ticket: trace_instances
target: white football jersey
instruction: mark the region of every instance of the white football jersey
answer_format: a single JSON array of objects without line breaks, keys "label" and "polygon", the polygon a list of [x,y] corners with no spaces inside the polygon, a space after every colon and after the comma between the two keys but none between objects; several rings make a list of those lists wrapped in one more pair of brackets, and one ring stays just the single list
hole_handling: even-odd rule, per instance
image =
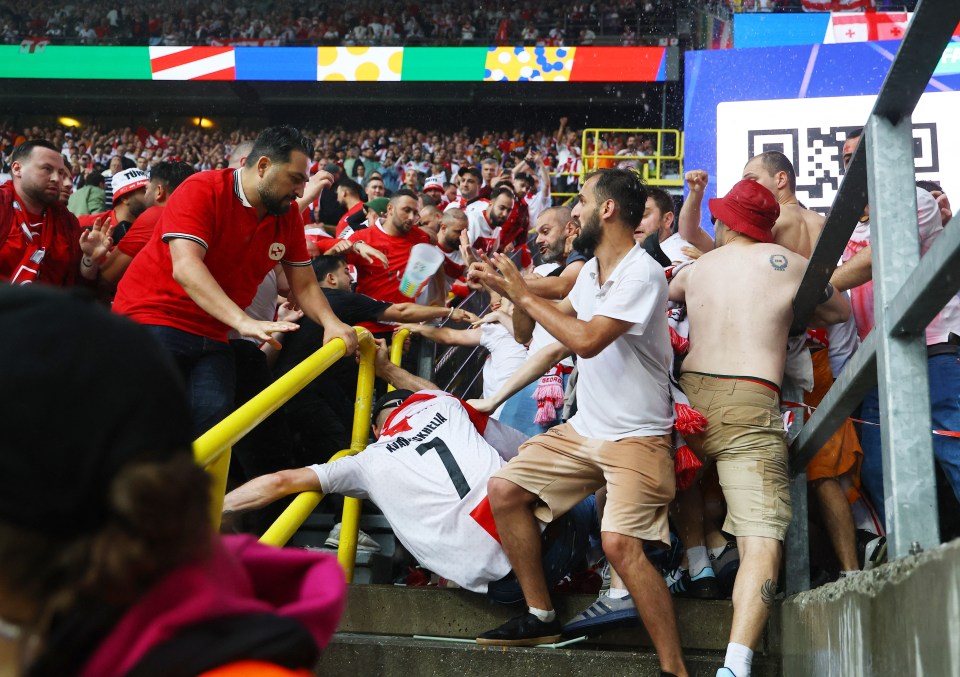
[{"label": "white football jersey", "polygon": [[323,491],[372,500],[383,512],[401,543],[424,567],[474,592],[486,592],[488,583],[504,577],[512,568],[498,541],[487,497],[487,479],[514,455],[526,436],[472,409],[453,396],[441,391],[421,391],[412,396],[386,420],[380,438],[359,454],[326,464],[310,466],[319,478]]}]

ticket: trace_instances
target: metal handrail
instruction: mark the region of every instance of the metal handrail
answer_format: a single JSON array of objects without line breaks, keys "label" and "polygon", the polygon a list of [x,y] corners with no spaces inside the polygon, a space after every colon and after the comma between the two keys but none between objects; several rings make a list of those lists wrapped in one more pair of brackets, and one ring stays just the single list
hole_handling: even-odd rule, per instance
[{"label": "metal handrail", "polygon": [[[358,453],[366,447],[368,442],[375,371],[374,363],[376,348],[372,335],[366,329],[356,328],[360,342],[360,360],[350,448],[339,452],[332,457],[331,461]],[[325,495],[320,492],[303,492],[294,499],[260,539],[262,543],[282,547],[292,537],[313,511]],[[344,502],[338,551],[338,561],[343,569],[347,580],[352,581],[355,563],[361,505],[361,499],[345,498]]]},{"label": "metal handrail", "polygon": [[[365,336],[361,335],[361,356],[350,448],[339,452],[330,458],[328,463],[356,454],[366,448],[368,442],[373,393],[375,345],[371,335],[364,330]],[[325,496],[322,492],[307,491],[299,494],[260,538],[260,542],[279,547],[284,546],[300,528],[313,512]],[[346,496],[344,502],[338,551],[338,561],[344,570],[347,580],[352,582],[355,566],[362,500]],[[402,346],[410,330],[401,330],[395,335],[391,347],[391,362],[399,366],[402,356]]]},{"label": "metal handrail", "polygon": [[[220,523],[230,461],[232,446],[299,392],[320,374],[342,358],[346,352],[344,340],[336,339],[331,341],[281,377],[195,440],[193,447],[196,462],[208,470],[213,479],[211,508],[214,528],[218,528]],[[361,343],[374,346],[372,336],[365,328],[355,328]]]}]

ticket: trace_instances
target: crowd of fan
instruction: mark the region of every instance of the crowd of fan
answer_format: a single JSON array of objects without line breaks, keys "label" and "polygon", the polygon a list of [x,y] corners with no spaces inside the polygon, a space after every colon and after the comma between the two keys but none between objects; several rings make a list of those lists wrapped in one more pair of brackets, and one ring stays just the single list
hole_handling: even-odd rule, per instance
[{"label": "crowd of fan", "polygon": [[400,0],[372,0],[343,4],[325,3],[310,7],[288,0],[276,0],[266,3],[251,3],[235,0],[207,3],[190,0],[172,8],[138,0],[117,4],[102,2],[72,4],[54,0],[25,4],[5,1],[0,4],[0,43],[17,44],[24,40],[49,40],[55,44],[118,45],[207,45],[226,44],[383,46],[421,44],[452,45],[512,44],[547,45],[591,44],[598,33],[619,36],[632,45],[638,27],[673,15],[672,3],[650,0],[641,5],[633,1],[538,3],[527,0],[517,3],[448,1],[419,3]]},{"label": "crowd of fan", "polygon": [[[568,127],[566,118],[562,118],[557,129],[522,130],[485,130],[476,135],[465,128],[455,132],[407,128],[348,131],[341,128],[305,132],[313,146],[312,161],[319,168],[333,163],[341,167],[347,176],[364,185],[373,173],[379,173],[387,190],[392,191],[409,182],[411,173],[415,172],[418,187],[433,176],[448,184],[462,167],[492,159],[496,161],[497,172],[514,167],[530,150],[541,151],[544,163],[555,175],[552,188],[558,193],[570,187],[570,180],[561,175],[581,172],[582,139],[580,133]],[[256,132],[243,129],[225,131],[186,127],[149,130],[145,128],[103,129],[93,125],[81,128],[49,127],[20,129],[0,124],[0,175],[9,171],[10,153],[17,144],[29,138],[44,138],[59,147],[72,174],[75,188],[81,187],[84,177],[93,172],[109,177],[114,170],[110,161],[123,168],[137,167],[146,171],[162,161],[185,162],[198,171],[226,167],[238,144],[254,139]],[[605,133],[600,136],[599,154],[606,156],[649,156],[655,152],[652,138],[624,133]],[[597,162],[596,167],[612,166],[614,162],[608,157]],[[594,152],[592,135],[588,140],[587,154]]]},{"label": "crowd of fan", "polygon": [[[657,648],[663,674],[686,675],[670,596],[734,598],[734,621],[722,676],[746,676],[777,589],[782,543],[791,515],[782,406],[780,384],[808,391],[805,402],[814,407],[873,326],[868,213],[860,223],[810,322],[822,328],[788,341],[792,303],[824,218],[798,205],[792,163],[774,150],[751,159],[728,196],[708,202],[717,226],[713,236],[699,226],[707,172],[688,172],[689,197],[679,211],[670,195],[639,180],[647,140],[629,136],[609,166],[585,177],[572,208],[553,205],[545,149],[581,162],[564,118],[556,134],[444,141],[439,134],[362,132],[337,151],[344,132],[319,133],[313,143],[288,126],[216,141],[192,131],[182,143],[222,143],[225,168],[196,167],[173,158],[141,158],[135,146],[161,143],[126,131],[111,146],[110,182],[89,179],[76,192],[63,157],[85,152],[62,132],[51,141],[19,140],[10,157],[12,180],[0,187],[0,274],[15,284],[86,285],[148,330],[173,358],[187,383],[196,436],[332,338],[356,350],[355,324],[364,324],[377,338],[376,374],[401,390],[382,396],[372,414],[377,441],[358,457],[330,462],[331,454],[349,445],[357,367],[349,357],[312,384],[236,450],[243,481],[224,503],[229,512],[265,507],[282,496],[309,490],[369,497],[382,508],[400,540],[421,563],[454,582],[502,602],[526,601],[527,612],[478,638],[484,644],[538,644],[640,618]],[[876,390],[862,404],[863,432],[847,421],[806,468],[835,555],[824,578],[849,578],[883,559],[883,486]],[[386,343],[399,325],[438,343],[482,346],[490,352],[482,397],[464,404],[388,360]],[[958,429],[960,297],[954,297],[927,329],[933,411],[939,429]],[[589,608],[562,627],[548,593],[565,573],[607,588]],[[921,249],[933,247],[953,214],[937,185],[917,185]],[[934,450],[954,493],[960,496],[960,442],[938,437]],[[491,293],[491,312],[480,318],[451,303],[474,289]],[[427,287],[410,282],[420,251],[438,261]],[[583,568],[590,540],[603,526],[595,548],[607,558],[604,576]],[[854,131],[842,149],[847,163],[860,140]],[[764,289],[764,314],[755,311],[757,289]],[[88,210],[98,190],[110,203]],[[428,515],[411,496],[431,497]],[[378,543],[361,533],[360,546],[375,550]],[[444,319],[470,328],[435,327]]]}]

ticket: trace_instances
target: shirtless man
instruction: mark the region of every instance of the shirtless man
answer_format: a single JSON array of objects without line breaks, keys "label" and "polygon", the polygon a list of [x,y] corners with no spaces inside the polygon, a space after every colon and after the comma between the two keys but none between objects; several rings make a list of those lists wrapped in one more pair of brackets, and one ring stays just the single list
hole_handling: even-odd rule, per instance
[{"label": "shirtless man", "polygon": [[[707,432],[687,439],[716,464],[728,509],[724,530],[736,536],[741,562],[733,593],[734,615],[724,668],[717,672],[718,677],[742,677],[748,674],[753,652],[774,601],[783,540],[791,516],[786,444],[780,416],[780,383],[785,363],[787,338],[792,319],[792,303],[803,276],[807,260],[773,241],[772,232],[781,210],[773,194],[754,180],[742,180],[723,198],[710,200],[709,207],[716,220],[716,248],[677,273],[670,285],[670,300],[686,302],[690,326],[690,350],[683,364],[680,384],[694,408],[708,419]],[[850,310],[845,297],[828,286],[812,321],[823,325],[847,320]],[[760,310],[755,301],[760,289],[765,300]]]},{"label": "shirtless man", "polygon": [[[778,151],[767,151],[750,159],[743,169],[742,179],[750,179],[756,181],[773,193],[780,207],[780,213],[773,230],[774,242],[805,258],[810,257],[825,222],[824,217],[818,213],[800,206],[796,194],[796,175],[793,165],[785,155]],[[709,175],[703,170],[693,170],[686,173],[685,177],[690,193],[679,218],[679,235],[704,253],[714,248],[713,240],[700,226],[700,207]]]},{"label": "shirtless man", "polygon": [[[842,480],[852,482],[855,492],[860,480],[856,471],[862,451],[852,422],[847,420],[825,444],[807,467],[807,477],[820,505],[826,528],[840,564],[841,576],[851,575],[859,570],[856,536],[853,515]],[[796,194],[796,173],[790,160],[780,151],[767,151],[750,159],[744,168],[742,178],[756,181],[768,189],[776,198],[781,211],[771,234],[775,243],[809,260],[825,222],[824,216],[800,206]],[[813,390],[803,397],[806,405],[817,406],[836,375],[831,370],[828,363],[828,349],[831,359],[856,347],[855,340],[851,343],[853,329],[852,324],[827,333],[829,348],[822,350],[815,346],[811,356],[814,376]],[[714,247],[711,237],[700,227],[700,207],[709,176],[702,170],[693,170],[685,174],[690,193],[679,217],[679,233],[704,253]]]}]

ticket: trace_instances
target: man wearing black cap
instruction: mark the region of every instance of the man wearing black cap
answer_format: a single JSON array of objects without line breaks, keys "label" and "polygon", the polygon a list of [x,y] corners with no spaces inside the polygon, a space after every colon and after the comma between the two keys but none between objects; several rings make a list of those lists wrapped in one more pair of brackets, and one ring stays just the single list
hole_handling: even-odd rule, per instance
[{"label": "man wearing black cap", "polygon": [[446,206],[444,210],[456,208],[463,210],[469,205],[479,200],[479,190],[483,179],[480,170],[472,166],[461,167],[458,173],[458,196],[456,200],[452,201]]},{"label": "man wearing black cap", "polygon": [[[690,327],[690,350],[682,365],[680,385],[693,407],[709,421],[705,432],[686,440],[716,464],[728,510],[723,530],[736,536],[741,562],[733,592],[734,615],[724,667],[717,677],[746,676],[775,595],[783,540],[791,515],[786,442],[780,414],[780,386],[785,364],[788,333],[792,318],[792,304],[808,260],[774,243],[772,231],[781,210],[773,193],[754,180],[742,180],[723,198],[711,199],[708,206],[716,220],[716,248],[679,271],[670,283],[670,300],[686,303]],[[828,285],[813,320],[821,325],[845,321],[851,312],[845,297]],[[763,305],[756,304],[758,289],[763,291]]]},{"label": "man wearing black cap", "polygon": [[335,234],[338,237],[347,238],[355,231],[349,224],[348,219],[353,216],[363,211],[367,196],[359,183],[347,177],[342,177],[336,187],[337,202],[346,210],[337,223]]}]

